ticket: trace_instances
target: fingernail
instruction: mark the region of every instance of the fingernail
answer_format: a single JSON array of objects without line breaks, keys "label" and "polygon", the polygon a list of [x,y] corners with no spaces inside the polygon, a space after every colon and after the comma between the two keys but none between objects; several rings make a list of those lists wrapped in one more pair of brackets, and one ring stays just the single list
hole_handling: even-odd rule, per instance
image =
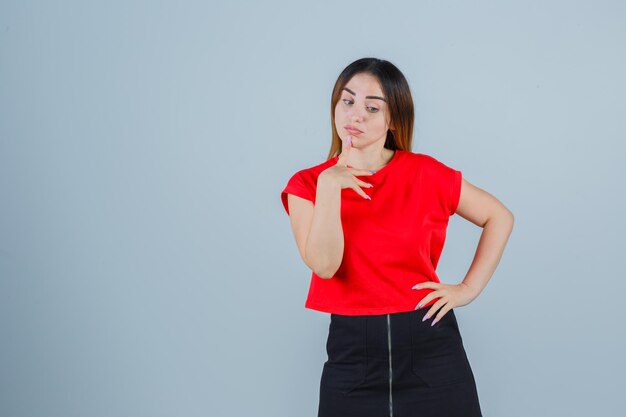
[{"label": "fingernail", "polygon": [[419,303],[417,306],[417,308],[421,308],[422,307],[422,303]]},{"label": "fingernail", "polygon": [[437,324],[437,320],[435,320],[431,323],[431,328],[436,322]]},{"label": "fingernail", "polygon": [[422,320],[423,321],[427,320],[429,317],[428,315],[425,315]]},{"label": "fingernail", "polygon": [[376,173],[376,170],[370,170],[368,171],[372,173],[372,174]]},{"label": "fingernail", "polygon": [[366,196],[367,199],[371,200],[371,197],[367,195]]},{"label": "fingernail", "polygon": [[369,188],[371,188],[375,186],[372,184],[368,184]]}]

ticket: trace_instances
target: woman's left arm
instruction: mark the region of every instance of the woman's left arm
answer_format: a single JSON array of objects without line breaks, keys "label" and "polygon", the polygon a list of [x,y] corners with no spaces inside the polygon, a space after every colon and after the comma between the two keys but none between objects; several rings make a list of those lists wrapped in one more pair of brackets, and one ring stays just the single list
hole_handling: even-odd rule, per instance
[{"label": "woman's left arm", "polygon": [[465,285],[470,289],[474,299],[478,296],[493,274],[501,258],[514,224],[514,218],[513,213],[491,194],[463,179],[459,203],[455,213],[478,226],[483,228],[478,244],[474,258],[464,279],[460,284]]},{"label": "woman's left arm", "polygon": [[461,283],[454,285],[430,282],[423,282],[412,288],[431,288],[435,290],[423,298],[417,308],[428,303],[432,298],[440,298],[431,308],[425,318],[428,318],[441,307],[443,307],[432,324],[436,323],[449,309],[467,304],[477,297],[486,285],[493,274],[500,260],[514,224],[514,215],[499,200],[486,191],[475,186],[463,178],[462,183],[459,203],[455,213],[478,226],[482,227],[483,231],[480,237],[474,258],[466,275]]}]

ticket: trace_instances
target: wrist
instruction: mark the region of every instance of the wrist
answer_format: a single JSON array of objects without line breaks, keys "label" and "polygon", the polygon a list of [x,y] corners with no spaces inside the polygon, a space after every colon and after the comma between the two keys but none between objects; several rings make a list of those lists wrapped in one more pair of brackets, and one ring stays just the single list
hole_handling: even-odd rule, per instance
[{"label": "wrist", "polygon": [[332,176],[323,173],[320,173],[317,179],[317,188],[320,189],[320,188],[326,190],[330,189],[331,190],[336,188],[340,188],[338,184],[333,180]]},{"label": "wrist", "polygon": [[468,293],[470,294],[472,299],[476,298],[479,294],[480,293],[480,289],[477,288],[470,284],[466,282],[462,282],[458,285],[460,285],[465,288]]}]

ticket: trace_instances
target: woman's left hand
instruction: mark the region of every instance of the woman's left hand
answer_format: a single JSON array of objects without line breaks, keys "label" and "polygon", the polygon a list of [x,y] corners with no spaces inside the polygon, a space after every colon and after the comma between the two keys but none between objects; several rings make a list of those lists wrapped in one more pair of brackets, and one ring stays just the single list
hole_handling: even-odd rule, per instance
[{"label": "woman's left hand", "polygon": [[431,324],[431,327],[437,322],[452,308],[466,305],[470,303],[475,297],[474,293],[468,285],[462,282],[458,284],[450,284],[438,283],[430,281],[426,281],[415,285],[411,289],[419,289],[430,288],[435,290],[426,295],[415,308],[417,310],[428,303],[433,299],[438,298],[440,299],[431,305],[429,310],[422,320],[430,318],[439,308],[440,310]]}]

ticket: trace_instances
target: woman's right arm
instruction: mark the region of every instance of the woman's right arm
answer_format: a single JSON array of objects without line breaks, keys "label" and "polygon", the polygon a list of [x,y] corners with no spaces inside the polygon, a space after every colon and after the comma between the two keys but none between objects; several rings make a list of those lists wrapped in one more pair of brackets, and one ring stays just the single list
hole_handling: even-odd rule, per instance
[{"label": "woman's right arm", "polygon": [[288,202],[292,228],[300,254],[303,260],[312,271],[321,278],[332,278],[340,266],[343,258],[344,244],[344,237],[340,214],[341,192],[342,188],[351,188],[358,194],[365,198],[370,198],[360,187],[366,187],[371,185],[355,177],[359,176],[373,175],[370,171],[347,167],[348,154],[351,148],[351,136],[348,140],[343,142],[342,151],[335,165],[322,171],[317,178],[315,205],[310,201],[288,193]]},{"label": "woman's right arm", "polygon": [[[340,215],[341,185],[330,179],[322,173],[318,176],[315,206],[305,199],[311,213],[302,215],[296,207],[295,213],[308,217],[308,221],[299,222],[309,225],[308,230],[303,230],[300,244],[303,246],[303,259],[312,271],[321,278],[332,278],[342,262],[344,245],[344,238]],[[294,219],[296,228],[298,228],[298,214]],[[289,202],[294,198],[290,195]]]},{"label": "woman's right arm", "polygon": [[342,152],[335,165],[322,171],[317,178],[315,205],[310,201],[288,193],[288,202],[292,228],[300,254],[303,260],[312,271],[321,278],[332,278],[341,265],[344,249],[344,237],[340,214],[341,192],[342,188],[351,188],[365,199],[370,197],[359,187],[367,187],[371,185],[355,176],[373,175],[370,171],[347,167],[347,160],[351,145],[350,139],[343,144]]}]

